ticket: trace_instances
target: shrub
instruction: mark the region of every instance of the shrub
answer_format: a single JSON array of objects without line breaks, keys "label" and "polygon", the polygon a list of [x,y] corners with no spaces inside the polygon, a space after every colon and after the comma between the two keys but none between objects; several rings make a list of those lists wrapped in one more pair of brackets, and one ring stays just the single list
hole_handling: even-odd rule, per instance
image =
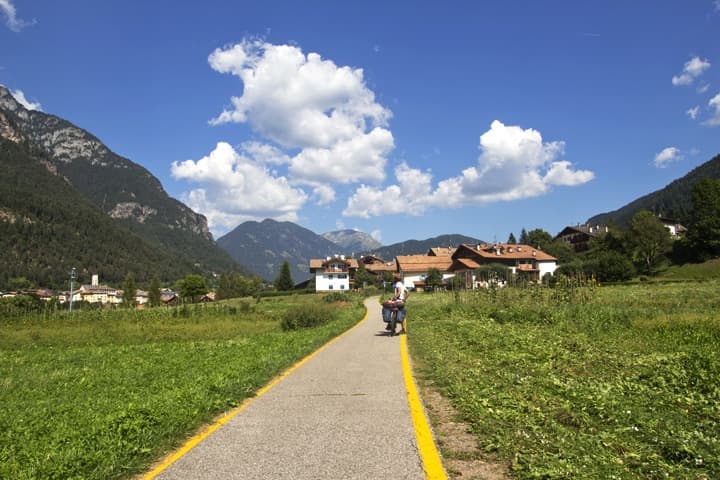
[{"label": "shrub", "polygon": [[328,305],[318,304],[310,304],[308,305],[298,306],[290,308],[282,315],[281,326],[284,331],[295,330],[302,328],[308,328],[323,325],[331,321],[335,315],[335,309]]},{"label": "shrub", "polygon": [[346,302],[349,300],[348,293],[340,292],[332,292],[324,296],[324,301],[327,303],[342,302]]}]

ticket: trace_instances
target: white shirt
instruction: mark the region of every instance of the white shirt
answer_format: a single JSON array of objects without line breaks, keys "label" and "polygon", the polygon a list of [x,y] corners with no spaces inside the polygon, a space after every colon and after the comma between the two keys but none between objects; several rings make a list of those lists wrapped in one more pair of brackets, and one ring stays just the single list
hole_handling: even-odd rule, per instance
[{"label": "white shirt", "polygon": [[402,281],[398,281],[395,285],[395,292],[400,292],[397,298],[404,301],[405,299],[405,289],[404,285]]}]

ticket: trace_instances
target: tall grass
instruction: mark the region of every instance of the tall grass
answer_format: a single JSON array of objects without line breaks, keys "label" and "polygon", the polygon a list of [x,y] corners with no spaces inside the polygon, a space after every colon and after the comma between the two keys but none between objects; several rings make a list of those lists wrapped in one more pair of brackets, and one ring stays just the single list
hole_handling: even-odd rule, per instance
[{"label": "tall grass", "polygon": [[449,295],[415,296],[411,312],[410,346],[424,373],[442,388],[470,424],[484,450],[507,462],[515,478],[720,478],[720,314],[719,283],[598,287],[589,285],[580,299],[552,289],[505,289],[493,292],[469,292],[459,298]]},{"label": "tall grass", "polygon": [[318,301],[316,296],[278,298],[260,302],[240,301],[222,305],[136,311],[88,311],[52,318],[37,316],[2,322],[0,328],[0,478],[25,479],[48,478],[76,478],[99,479],[126,478],[140,471],[218,413],[238,405],[274,376],[356,322],[363,315],[360,301],[334,303],[333,320],[319,327],[283,332],[280,327],[280,319],[285,311]]}]

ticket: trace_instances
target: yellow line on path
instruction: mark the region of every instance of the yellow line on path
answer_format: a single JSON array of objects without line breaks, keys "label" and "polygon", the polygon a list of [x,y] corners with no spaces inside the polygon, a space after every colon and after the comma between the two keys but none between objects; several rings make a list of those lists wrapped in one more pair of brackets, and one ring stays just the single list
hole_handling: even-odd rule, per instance
[{"label": "yellow line on path", "polygon": [[218,429],[250,405],[255,400],[266,393],[286,377],[313,358],[326,348],[359,326],[368,317],[368,310],[366,309],[365,315],[359,322],[349,329],[338,336],[332,339],[312,353],[299,361],[280,374],[259,390],[254,397],[248,398],[239,406],[227,412],[219,419],[186,441],[179,449],[165,457],[156,467],[142,477],[145,480],[151,480],[155,478]]},{"label": "yellow line on path", "polygon": [[430,428],[416,387],[410,365],[407,344],[407,335],[401,335],[400,342],[403,375],[405,383],[411,415],[415,430],[418,447],[422,461],[426,480],[448,480]]}]

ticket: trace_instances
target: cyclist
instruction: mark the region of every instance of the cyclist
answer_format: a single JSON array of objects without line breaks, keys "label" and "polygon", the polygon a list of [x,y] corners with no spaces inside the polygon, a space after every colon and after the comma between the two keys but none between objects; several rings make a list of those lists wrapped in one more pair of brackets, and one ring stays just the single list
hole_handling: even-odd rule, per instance
[{"label": "cyclist", "polygon": [[406,313],[404,309],[404,305],[406,302],[409,295],[409,291],[408,290],[400,279],[398,279],[394,287],[394,294],[393,301],[401,303],[397,313],[402,327],[400,334],[406,333]]}]

